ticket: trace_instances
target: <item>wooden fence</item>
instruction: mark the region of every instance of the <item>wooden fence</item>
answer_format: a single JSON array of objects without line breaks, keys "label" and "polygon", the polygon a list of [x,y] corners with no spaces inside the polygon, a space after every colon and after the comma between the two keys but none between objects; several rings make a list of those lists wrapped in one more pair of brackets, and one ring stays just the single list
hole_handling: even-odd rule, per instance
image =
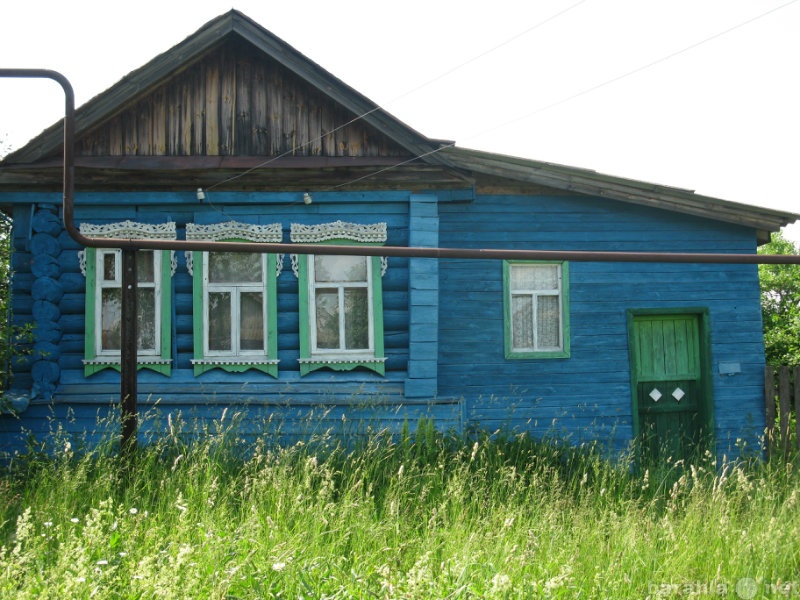
[{"label": "wooden fence", "polygon": [[797,417],[800,413],[800,366],[789,367],[783,366],[777,368],[768,366],[765,372],[766,434],[767,453],[771,456],[781,456],[788,457],[793,447],[800,450],[800,421]]}]

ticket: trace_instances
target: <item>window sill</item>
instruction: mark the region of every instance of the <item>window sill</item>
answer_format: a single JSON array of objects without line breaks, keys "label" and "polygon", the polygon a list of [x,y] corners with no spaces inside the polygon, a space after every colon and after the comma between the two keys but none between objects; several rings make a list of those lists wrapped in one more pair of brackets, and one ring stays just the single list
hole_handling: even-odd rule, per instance
[{"label": "window sill", "polygon": [[[120,357],[114,356],[100,357],[88,360],[83,360],[85,377],[109,368],[120,371],[121,367],[121,361]],[[143,369],[150,369],[168,377],[171,373],[172,360],[159,357],[138,356],[137,359],[137,370]]]},{"label": "window sill", "polygon": [[504,357],[509,360],[525,360],[548,359],[561,359],[570,358],[570,351],[561,350],[559,351],[546,351],[526,352],[522,351],[514,352],[507,352]]},{"label": "window sill", "polygon": [[335,371],[345,371],[352,370],[358,367],[363,367],[371,370],[381,375],[385,375],[385,369],[384,364],[386,359],[382,357],[367,357],[351,356],[345,357],[339,356],[335,357],[315,356],[308,358],[302,358],[298,360],[300,367],[300,374],[304,375],[320,368],[329,368]]},{"label": "window sill", "polygon": [[251,369],[258,370],[277,378],[278,374],[278,367],[279,359],[269,359],[262,357],[247,358],[235,357],[221,357],[197,359],[193,359],[191,362],[194,367],[194,375],[197,376],[207,371],[217,368],[228,372],[237,373],[241,373]]}]

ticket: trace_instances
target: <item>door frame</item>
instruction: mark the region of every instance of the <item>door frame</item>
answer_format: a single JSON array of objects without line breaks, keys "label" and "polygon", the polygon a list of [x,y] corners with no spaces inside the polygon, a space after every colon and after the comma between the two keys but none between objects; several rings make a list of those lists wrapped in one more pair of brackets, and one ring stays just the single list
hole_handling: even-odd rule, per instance
[{"label": "door frame", "polygon": [[642,316],[670,316],[693,315],[698,318],[699,333],[700,387],[703,399],[700,406],[701,414],[706,431],[705,438],[708,442],[709,449],[713,451],[715,436],[714,402],[712,374],[710,313],[708,307],[665,307],[661,308],[640,308],[627,310],[628,350],[630,374],[630,383],[632,406],[632,422],[633,438],[637,439],[640,433],[637,385],[637,367],[634,349],[635,345],[634,325],[635,317]]}]

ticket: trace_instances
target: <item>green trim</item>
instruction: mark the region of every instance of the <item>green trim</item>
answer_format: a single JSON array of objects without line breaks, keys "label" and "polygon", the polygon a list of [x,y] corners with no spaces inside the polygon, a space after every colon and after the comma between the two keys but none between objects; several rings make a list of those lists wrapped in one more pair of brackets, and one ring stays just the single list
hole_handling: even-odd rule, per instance
[{"label": "green trim", "polygon": [[[505,358],[510,360],[551,359],[562,359],[570,357],[571,347],[570,343],[571,337],[569,301],[569,263],[560,261],[542,261],[504,260],[502,264],[503,294],[504,346]],[[562,349],[555,351],[515,351],[512,347],[511,304],[510,273],[510,266],[517,264],[555,264],[561,266],[561,288],[560,292],[561,304],[561,323]]]},{"label": "green trim", "polygon": [[[306,359],[311,357],[310,325],[309,322],[309,295],[308,282],[309,278],[308,265],[308,255],[298,255],[298,301],[300,358]],[[301,376],[306,374],[312,370],[302,363],[300,365],[300,372]]]},{"label": "green trim", "polygon": [[[359,360],[348,360],[347,354],[331,355],[329,359],[320,357],[318,361],[313,360],[311,349],[309,272],[308,255],[298,255],[298,301],[300,348],[300,360],[299,368],[301,376],[322,368],[327,368],[336,371],[349,371],[361,366],[385,377],[385,365],[383,361],[371,360],[385,358],[382,291],[381,258],[377,256],[370,257],[372,278],[371,286],[372,302],[373,353],[369,359]],[[372,246],[377,244],[336,239],[321,243]]]},{"label": "green trim", "polygon": [[[267,327],[266,351],[264,357],[264,362],[248,362],[240,364],[193,363],[193,374],[197,376],[214,369],[220,369],[227,372],[240,373],[250,370],[257,370],[276,378],[278,377],[278,365],[270,361],[277,361],[278,356],[277,339],[277,254],[266,254],[264,291],[266,295],[267,309],[266,321]],[[203,276],[205,259],[205,253],[201,251],[193,251],[193,334],[194,360],[224,361],[226,357],[220,356],[206,357],[204,353],[205,341],[205,329],[203,320],[204,304]],[[234,361],[235,356],[227,357]],[[251,359],[252,355],[248,355],[247,360]],[[230,241],[243,241],[241,240],[226,240]]]},{"label": "green trim", "polygon": [[[111,362],[97,363],[90,363],[98,359],[96,352],[96,324],[97,248],[85,248],[86,270],[85,309],[85,359],[89,364],[84,364],[84,376],[87,377],[106,369],[121,371],[120,361],[115,361],[113,356],[108,357]],[[171,376],[172,319],[171,252],[167,250],[162,250],[160,256],[161,267],[160,272],[160,350],[158,360],[163,361],[170,361],[169,364],[148,363],[146,359],[137,361],[137,370],[148,369],[166,376]]]},{"label": "green trim", "polygon": [[[201,251],[192,251],[192,258],[193,280],[192,290],[193,298],[193,337],[194,359],[201,360],[205,359],[204,352],[203,302],[203,283],[204,253]],[[209,369],[204,365],[200,365],[194,364],[194,375],[197,376]]]},{"label": "green trim", "polygon": [[[87,361],[91,361],[96,359],[95,313],[96,297],[96,248],[85,248],[85,255],[86,280],[85,295],[85,351],[84,356]],[[90,365],[88,364],[84,366],[84,375],[87,377],[107,367],[99,365]]]}]

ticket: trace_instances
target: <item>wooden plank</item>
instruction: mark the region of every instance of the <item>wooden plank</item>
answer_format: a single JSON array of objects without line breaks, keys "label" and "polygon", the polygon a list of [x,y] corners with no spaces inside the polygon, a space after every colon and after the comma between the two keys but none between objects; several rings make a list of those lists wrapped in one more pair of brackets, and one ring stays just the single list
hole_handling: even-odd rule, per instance
[{"label": "wooden plank", "polygon": [[780,410],[779,421],[779,425],[780,445],[783,456],[788,457],[790,446],[790,429],[791,393],[789,375],[789,367],[784,365],[779,368],[779,406]]},{"label": "wooden plank", "polygon": [[774,370],[770,365],[765,368],[764,390],[766,425],[765,433],[767,448],[767,452],[770,456],[774,453],[775,435],[776,406],[775,397],[775,375]]},{"label": "wooden plank", "polygon": [[794,406],[796,427],[795,436],[795,445],[798,450],[800,450],[800,366],[795,366],[793,371],[794,393]]},{"label": "wooden plank", "polygon": [[220,106],[221,100],[220,96],[221,92],[220,85],[220,65],[217,59],[213,63],[207,62],[205,69],[205,102],[203,107],[204,125],[205,125],[204,142],[205,155],[210,156],[220,155]]},{"label": "wooden plank", "polygon": [[180,84],[179,94],[180,100],[180,106],[179,117],[180,121],[178,126],[179,134],[178,146],[175,150],[174,154],[179,155],[191,155],[193,144],[193,100],[191,87],[188,80],[184,79]]},{"label": "wooden plank", "polygon": [[192,122],[192,145],[189,154],[201,156],[205,154],[205,134],[206,102],[205,71],[197,68],[191,70],[192,78],[191,82],[192,96],[192,112],[191,116]]},{"label": "wooden plank", "polygon": [[224,155],[234,154],[235,144],[235,111],[237,86],[236,81],[236,63],[228,48],[224,47],[220,50],[221,56],[221,69],[219,98],[219,154]]},{"label": "wooden plank", "polygon": [[236,72],[234,112],[235,117],[233,137],[234,155],[252,155],[253,139],[253,132],[251,116],[251,92],[250,87],[252,80],[252,72],[251,63],[247,60],[239,60],[236,64]]}]

